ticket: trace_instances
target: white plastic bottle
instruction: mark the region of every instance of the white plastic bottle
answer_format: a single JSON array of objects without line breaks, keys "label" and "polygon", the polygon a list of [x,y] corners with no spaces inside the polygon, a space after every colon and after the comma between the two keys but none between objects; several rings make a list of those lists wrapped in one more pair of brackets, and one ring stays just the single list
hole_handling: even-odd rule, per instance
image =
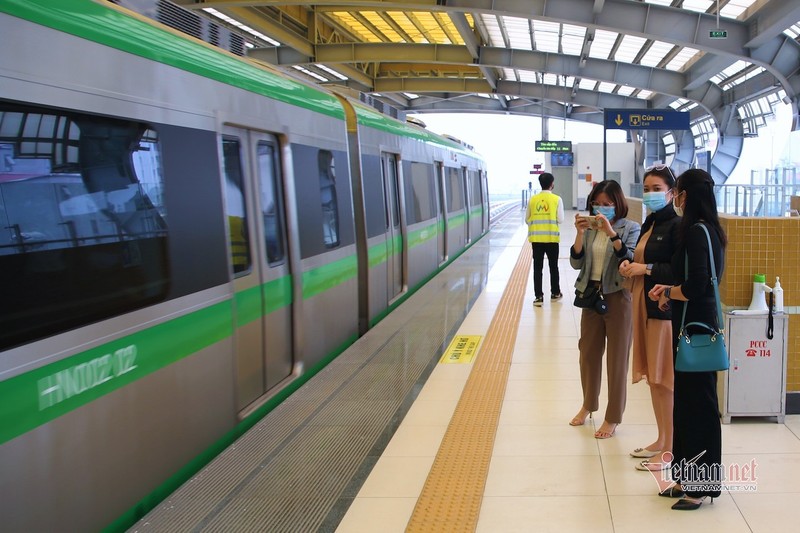
[{"label": "white plastic bottle", "polygon": [[773,291],[774,313],[784,313],[784,309],[783,290],[780,284],[780,278],[776,276],[776,282]]}]

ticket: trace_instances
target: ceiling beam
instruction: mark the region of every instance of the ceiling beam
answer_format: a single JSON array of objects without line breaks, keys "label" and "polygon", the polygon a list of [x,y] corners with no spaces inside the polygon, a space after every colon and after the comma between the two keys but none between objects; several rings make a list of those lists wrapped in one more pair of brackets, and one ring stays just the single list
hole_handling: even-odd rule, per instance
[{"label": "ceiling beam", "polygon": [[[485,80],[438,78],[398,78],[378,79],[375,83],[375,91],[382,94],[392,92],[408,92],[417,94],[433,92],[460,93],[488,93],[488,85]],[[563,102],[563,88],[539,84],[500,80],[495,93],[509,96],[530,97],[548,101]],[[590,91],[578,90],[572,101],[577,105],[585,105],[595,107],[599,109],[607,108],[626,108],[647,109],[649,104],[646,100]]]},{"label": "ceiling beam", "polygon": [[[703,107],[722,101],[720,91],[709,86],[708,79],[741,58],[765,68],[791,101],[796,101],[800,83],[800,44],[781,33],[785,24],[780,23],[798,15],[800,3],[769,1],[745,22],[725,18],[722,27],[728,31],[728,39],[711,41],[707,38],[708,30],[716,27],[716,16],[641,2],[633,3],[626,0],[560,0],[556,2],[544,0],[413,0],[396,1],[383,0],[315,0],[315,11],[329,11],[353,8],[381,12],[400,10],[423,10],[448,13],[452,19],[454,14],[472,13],[476,18],[476,26],[480,26],[479,14],[484,13],[499,17],[511,16],[534,20],[546,20],[587,26],[587,45],[596,27],[624,34],[632,34],[705,51],[706,55],[685,73],[681,90],[668,85],[669,95],[684,97],[703,97],[700,102]],[[274,53],[274,59],[285,64],[301,61],[304,56],[313,62],[325,63],[309,41],[276,21],[258,15],[243,6],[264,6],[309,5],[308,1],[266,0],[216,0],[184,6],[191,9],[215,7],[267,34],[297,51]],[[492,65],[495,61],[486,61],[486,49],[479,47],[477,56],[470,46],[477,46],[475,41],[466,45],[471,64],[477,64],[486,77],[490,92],[496,91],[499,83],[493,73],[492,68],[522,68],[515,57],[509,65]],[[577,58],[577,68],[548,66],[551,73],[596,79],[601,76],[589,74],[581,64],[600,69],[593,59],[584,56]],[[447,50],[435,52],[433,61],[420,57],[419,62],[450,63]],[[621,74],[606,75],[602,81],[631,85]],[[371,78],[357,69],[352,69],[360,84],[367,86]],[[643,89],[662,92],[664,85],[651,80]],[[741,89],[725,96],[725,101],[742,98]],[[466,31],[458,30],[462,37],[474,34],[467,23]],[[374,62],[386,61],[386,57],[379,57]],[[570,56],[550,54],[563,59]],[[344,65],[333,67],[341,71]],[[351,62],[364,62],[368,60],[360,59]]]},{"label": "ceiling beam", "polygon": [[[641,2],[631,2],[627,0],[605,0],[601,13],[594,14],[595,0],[560,0],[556,2],[544,0],[447,0],[447,9],[457,9],[475,13],[490,13],[495,16],[506,16],[547,20],[599,28],[624,34],[630,34],[705,51],[712,54],[731,56],[735,60],[743,58],[762,66],[773,74],[791,98],[795,96],[790,77],[799,75],[796,68],[800,61],[800,44],[793,40],[789,43],[779,35],[765,36],[758,47],[747,47],[751,40],[748,22],[725,18],[724,28],[728,31],[728,39],[708,39],[709,31],[716,28],[716,16]],[[769,61],[778,54],[781,62],[774,64]]]},{"label": "ceiling beam", "polygon": [[[584,78],[647,90],[677,98],[688,98],[713,92],[716,96],[711,100],[701,99],[697,101],[711,114],[715,105],[722,102],[721,91],[712,89],[707,80],[690,91],[685,90],[687,83],[685,75],[673,71],[613,61],[590,58],[583,61],[577,56],[525,50],[509,50],[504,48],[480,47],[478,67],[508,68]],[[408,61],[438,65],[452,65],[473,66],[474,61],[466,46],[386,43],[365,43],[361,44],[342,44],[320,45],[316,46],[316,60],[329,65],[354,62],[380,62],[386,70],[391,71],[391,61]],[[285,58],[303,61],[305,57],[286,53]],[[494,91],[499,80],[489,84]]]},{"label": "ceiling beam", "polygon": [[771,1],[766,3],[751,17],[747,21],[750,26],[750,40],[744,45],[749,48],[757,48],[765,44],[774,37],[781,35],[786,28],[786,21],[800,21],[800,2],[794,1]]}]

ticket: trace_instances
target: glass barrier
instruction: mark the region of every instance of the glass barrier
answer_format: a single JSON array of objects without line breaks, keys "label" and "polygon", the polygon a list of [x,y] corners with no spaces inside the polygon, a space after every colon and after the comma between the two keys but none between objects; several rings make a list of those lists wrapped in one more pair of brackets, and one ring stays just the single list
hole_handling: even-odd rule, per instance
[{"label": "glass barrier", "polygon": [[792,212],[791,201],[791,196],[800,196],[800,185],[787,185],[723,185],[715,186],[715,192],[719,211],[728,214],[742,216],[781,217],[799,214]]}]

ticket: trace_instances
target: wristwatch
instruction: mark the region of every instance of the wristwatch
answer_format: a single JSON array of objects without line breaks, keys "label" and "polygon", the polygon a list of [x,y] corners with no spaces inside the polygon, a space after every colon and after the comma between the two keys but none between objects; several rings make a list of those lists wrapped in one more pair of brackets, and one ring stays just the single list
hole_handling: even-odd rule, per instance
[{"label": "wristwatch", "polygon": [[617,240],[621,240],[621,237],[618,235],[620,234],[615,234],[614,236],[609,238],[609,241],[612,242],[616,241]]},{"label": "wristwatch", "polygon": [[646,265],[646,275],[650,275],[652,274],[653,264],[654,263],[650,263]]},{"label": "wristwatch", "polygon": [[670,287],[672,286],[668,287],[664,290],[664,294],[667,299],[671,299],[671,297],[670,295],[672,287]]}]

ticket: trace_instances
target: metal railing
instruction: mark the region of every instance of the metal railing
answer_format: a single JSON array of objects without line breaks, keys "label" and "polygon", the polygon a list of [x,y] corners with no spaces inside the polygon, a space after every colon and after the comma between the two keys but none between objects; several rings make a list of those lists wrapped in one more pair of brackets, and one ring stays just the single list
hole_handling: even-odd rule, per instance
[{"label": "metal railing", "polygon": [[504,200],[500,201],[490,201],[490,224],[497,220],[502,216],[518,206],[517,202],[513,200]]},{"label": "metal railing", "polygon": [[790,197],[800,195],[800,185],[720,185],[714,187],[718,207],[718,211],[728,214],[743,216],[780,217],[790,215]]}]

